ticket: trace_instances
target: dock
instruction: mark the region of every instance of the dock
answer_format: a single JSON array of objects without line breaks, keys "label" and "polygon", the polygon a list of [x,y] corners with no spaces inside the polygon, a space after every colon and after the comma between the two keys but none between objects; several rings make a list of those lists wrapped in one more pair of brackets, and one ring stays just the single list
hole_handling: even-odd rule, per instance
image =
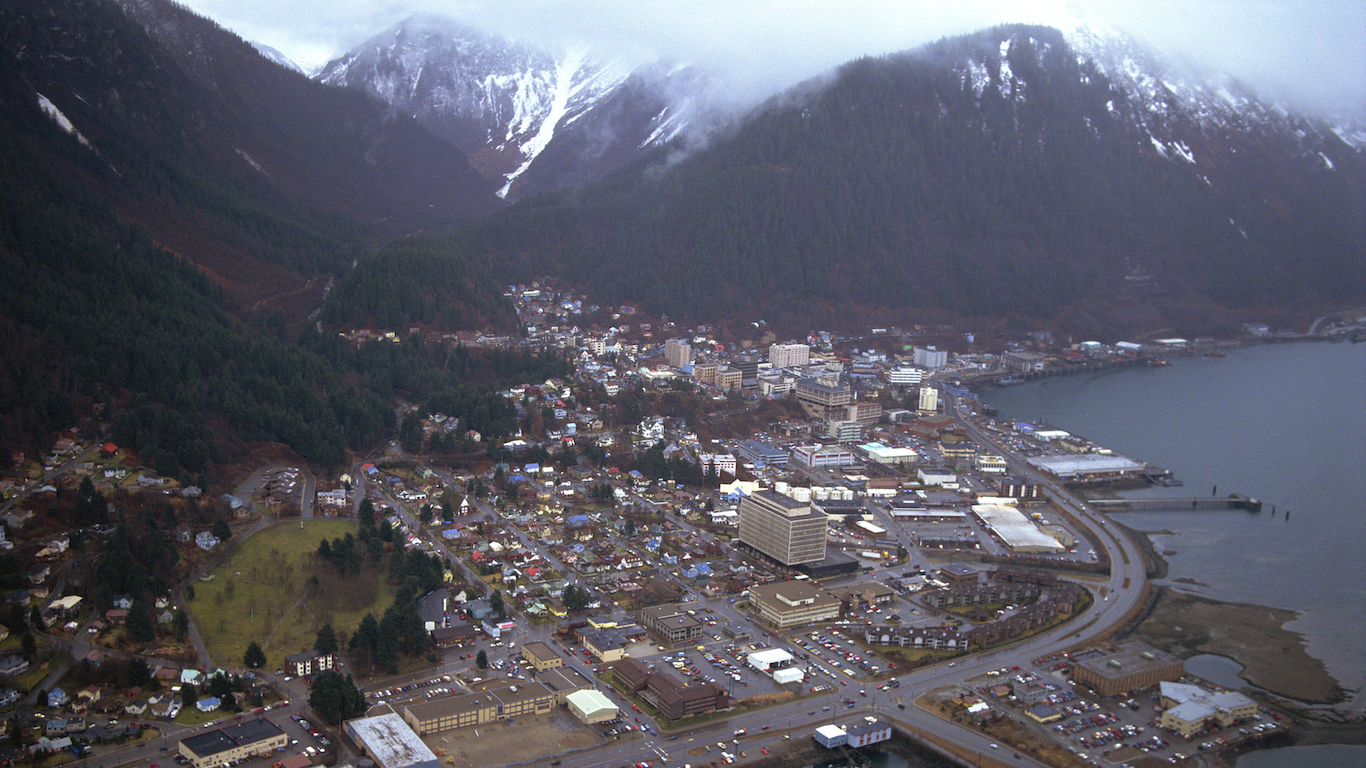
[{"label": "dock", "polygon": [[1139,511],[1184,510],[1200,511],[1238,509],[1254,512],[1260,511],[1263,503],[1254,498],[1239,494],[1231,494],[1225,497],[1181,498],[1160,498],[1128,499],[1124,498],[1092,499],[1088,503],[1100,509],[1111,511]]}]

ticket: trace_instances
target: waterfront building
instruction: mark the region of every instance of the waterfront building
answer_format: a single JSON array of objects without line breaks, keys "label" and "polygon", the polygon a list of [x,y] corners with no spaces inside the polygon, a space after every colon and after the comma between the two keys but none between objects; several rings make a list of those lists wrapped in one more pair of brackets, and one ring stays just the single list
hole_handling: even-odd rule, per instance
[{"label": "waterfront building", "polygon": [[1164,681],[1174,681],[1184,674],[1182,661],[1142,643],[1131,643],[1121,647],[1115,651],[1078,662],[1074,667],[1073,678],[1080,685],[1087,685],[1101,696],[1114,696],[1125,691],[1135,691],[1150,687]]}]

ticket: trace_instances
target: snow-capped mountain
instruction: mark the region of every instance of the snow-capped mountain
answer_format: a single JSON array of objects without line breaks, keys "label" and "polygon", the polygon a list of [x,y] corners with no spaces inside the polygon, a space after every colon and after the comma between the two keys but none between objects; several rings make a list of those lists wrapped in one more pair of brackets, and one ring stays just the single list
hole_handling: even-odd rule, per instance
[{"label": "snow-capped mountain", "polygon": [[689,68],[635,67],[581,49],[552,52],[491,37],[439,16],[414,16],[324,66],[317,78],[326,84],[364,88],[410,115],[463,150],[484,176],[494,181],[503,197],[516,199],[532,192],[595,180],[645,150],[674,137],[686,124],[690,103],[681,87],[696,87],[698,75]]},{"label": "snow-capped mountain", "polygon": [[254,41],[249,41],[253,48],[265,58],[287,69],[303,74],[305,70],[285,54],[277,49],[268,45]]}]

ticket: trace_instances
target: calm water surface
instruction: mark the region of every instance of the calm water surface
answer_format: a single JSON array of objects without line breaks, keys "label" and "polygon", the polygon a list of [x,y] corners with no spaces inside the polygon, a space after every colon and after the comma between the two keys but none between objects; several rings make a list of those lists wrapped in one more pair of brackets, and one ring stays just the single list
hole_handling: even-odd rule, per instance
[{"label": "calm water surface", "polygon": [[[983,400],[1000,409],[1002,418],[1047,422],[1135,458],[1172,470],[1185,487],[1142,490],[1135,495],[1187,497],[1242,493],[1264,501],[1263,513],[1171,511],[1117,514],[1119,522],[1148,533],[1171,566],[1166,585],[1215,599],[1295,609],[1300,616],[1287,627],[1305,635],[1309,653],[1322,660],[1342,686],[1357,693],[1366,685],[1366,446],[1366,344],[1303,343],[1257,346],[1230,352],[1226,358],[1175,358],[1171,367],[1134,369],[1052,378],[986,393]],[[1326,762],[1239,762],[1240,768],[1303,764],[1364,765],[1362,749],[1342,748],[1348,762],[1333,763],[1337,752],[1324,752]],[[1352,706],[1360,708],[1365,697],[1357,696]]]}]

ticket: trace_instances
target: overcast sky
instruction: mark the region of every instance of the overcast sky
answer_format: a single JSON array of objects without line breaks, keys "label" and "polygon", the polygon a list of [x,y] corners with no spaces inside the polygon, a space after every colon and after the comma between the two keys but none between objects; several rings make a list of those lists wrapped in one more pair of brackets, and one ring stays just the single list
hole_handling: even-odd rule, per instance
[{"label": "overcast sky", "polygon": [[1366,116],[1366,2],[1360,0],[751,0],[180,0],[183,4],[249,40],[277,48],[306,68],[317,66],[416,12],[436,13],[505,36],[551,45],[579,43],[641,57],[659,56],[710,65],[728,74],[739,93],[768,94],[856,57],[904,50],[936,39],[1006,22],[1038,22],[1061,26],[1072,18],[1106,23],[1145,40],[1161,50],[1234,75],[1265,94],[1317,111],[1342,110]]}]

